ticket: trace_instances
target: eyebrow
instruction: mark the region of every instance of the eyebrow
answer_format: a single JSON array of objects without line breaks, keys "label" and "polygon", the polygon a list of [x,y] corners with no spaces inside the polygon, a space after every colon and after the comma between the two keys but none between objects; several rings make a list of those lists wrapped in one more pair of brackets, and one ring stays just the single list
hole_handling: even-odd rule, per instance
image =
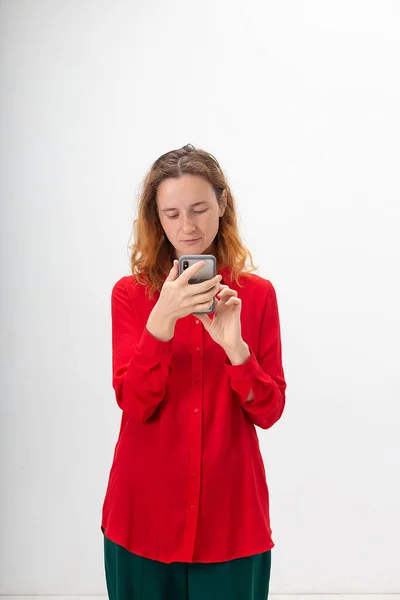
[{"label": "eyebrow", "polygon": [[[194,207],[203,204],[208,204],[208,202],[206,201],[201,201],[190,205],[190,207]],[[175,210],[179,210],[176,208],[165,208],[167,209],[162,209],[161,212],[166,212]]]}]

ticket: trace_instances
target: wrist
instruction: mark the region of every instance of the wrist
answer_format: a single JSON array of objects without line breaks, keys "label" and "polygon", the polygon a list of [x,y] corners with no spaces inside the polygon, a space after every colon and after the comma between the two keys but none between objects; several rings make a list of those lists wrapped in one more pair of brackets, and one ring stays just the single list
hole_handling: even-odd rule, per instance
[{"label": "wrist", "polygon": [[171,319],[166,318],[165,316],[158,315],[156,311],[153,310],[149,316],[146,327],[150,334],[161,341],[170,341],[174,334],[175,322]]},{"label": "wrist", "polygon": [[231,349],[224,349],[232,365],[239,365],[245,363],[251,355],[248,344],[243,340],[235,347]]}]

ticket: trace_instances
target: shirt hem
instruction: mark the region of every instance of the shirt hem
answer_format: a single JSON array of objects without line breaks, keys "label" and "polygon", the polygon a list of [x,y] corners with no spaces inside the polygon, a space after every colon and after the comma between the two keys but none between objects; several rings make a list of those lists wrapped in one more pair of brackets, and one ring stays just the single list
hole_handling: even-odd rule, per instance
[{"label": "shirt hem", "polygon": [[113,536],[111,537],[107,534],[103,524],[101,530],[104,536],[109,540],[122,547],[129,552],[138,556],[154,561],[161,562],[165,564],[179,563],[194,564],[209,564],[227,562],[260,554],[270,551],[276,546],[272,540],[267,544],[257,549],[244,551],[242,552],[236,553],[226,558],[212,559],[201,559],[188,561],[166,560],[159,557],[156,558],[148,553],[128,547],[125,543],[120,540],[118,540]]}]

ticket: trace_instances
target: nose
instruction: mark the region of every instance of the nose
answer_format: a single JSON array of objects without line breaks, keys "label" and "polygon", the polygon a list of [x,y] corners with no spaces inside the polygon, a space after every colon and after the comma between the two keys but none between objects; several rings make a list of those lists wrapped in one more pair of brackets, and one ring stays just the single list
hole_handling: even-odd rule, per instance
[{"label": "nose", "polygon": [[184,216],[183,219],[183,233],[186,235],[192,233],[194,229],[190,219],[189,218]]}]

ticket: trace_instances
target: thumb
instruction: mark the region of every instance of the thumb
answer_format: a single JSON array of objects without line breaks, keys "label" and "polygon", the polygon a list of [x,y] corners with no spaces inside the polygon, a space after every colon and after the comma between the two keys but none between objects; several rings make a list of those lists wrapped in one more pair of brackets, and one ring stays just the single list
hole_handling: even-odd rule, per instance
[{"label": "thumb", "polygon": [[166,281],[173,281],[177,279],[178,275],[178,262],[179,261],[175,260],[173,261],[173,265],[166,279]]}]

